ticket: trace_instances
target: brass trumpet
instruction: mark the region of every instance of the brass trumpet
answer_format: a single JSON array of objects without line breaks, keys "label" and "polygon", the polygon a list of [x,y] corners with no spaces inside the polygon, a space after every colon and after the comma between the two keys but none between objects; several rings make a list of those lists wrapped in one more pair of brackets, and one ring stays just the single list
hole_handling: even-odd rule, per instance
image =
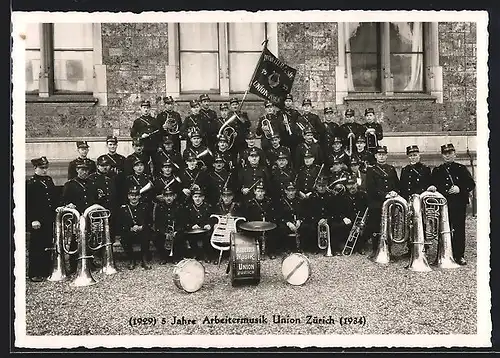
[{"label": "brass trumpet", "polygon": [[48,280],[54,282],[67,280],[67,274],[64,255],[66,254],[71,255],[76,254],[77,250],[72,251],[70,248],[73,241],[76,241],[79,234],[80,213],[75,209],[67,207],[59,207],[56,209],[55,232],[53,243],[53,247],[44,249],[47,251],[52,251],[52,270]]},{"label": "brass trumpet", "polygon": [[317,236],[318,244],[318,248],[322,250],[326,249],[325,257],[329,257],[333,256],[332,254],[331,247],[330,228],[328,223],[321,224],[321,219],[319,222],[318,220],[317,230],[318,234]]},{"label": "brass trumpet", "polygon": [[101,272],[108,275],[117,273],[117,270],[115,266],[112,247],[113,243],[111,238],[110,231],[109,219],[111,215],[110,211],[95,203],[86,210],[87,216],[84,215],[84,220],[89,220],[90,234],[89,232],[88,246],[90,250],[95,251],[103,249],[103,260]]}]

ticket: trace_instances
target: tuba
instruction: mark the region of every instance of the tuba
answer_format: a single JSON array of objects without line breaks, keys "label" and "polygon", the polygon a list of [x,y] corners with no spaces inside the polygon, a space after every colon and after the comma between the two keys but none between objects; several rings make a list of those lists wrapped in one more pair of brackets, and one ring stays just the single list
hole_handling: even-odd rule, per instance
[{"label": "tuba", "polygon": [[273,135],[274,135],[274,131],[272,127],[272,125],[269,119],[265,118],[262,121],[262,129],[266,138],[269,140],[271,140]]},{"label": "tuba", "polygon": [[228,149],[230,149],[233,147],[237,134],[237,130],[233,127],[229,125],[239,118],[238,114],[235,111],[222,125],[220,128],[217,136],[219,137],[224,136],[228,138],[228,145],[229,143]]},{"label": "tuba", "polygon": [[168,112],[165,113],[167,113],[167,117],[164,124],[164,128],[168,134],[173,135],[174,135],[178,134],[180,130],[179,125],[175,118],[170,116]]},{"label": "tuba", "polygon": [[326,249],[325,257],[331,257],[332,255],[330,237],[330,228],[328,223],[322,224],[321,225],[318,221],[317,230],[318,234],[317,238],[318,242],[318,248],[322,250]]},{"label": "tuba", "polygon": [[372,151],[376,149],[378,145],[378,141],[376,133],[376,130],[373,128],[368,128],[365,132],[366,144],[366,148],[368,151]]},{"label": "tuba", "polygon": [[67,279],[67,275],[64,255],[66,254],[71,255],[76,254],[77,250],[71,251],[71,244],[78,241],[79,230],[80,214],[76,209],[67,207],[58,207],[56,210],[55,233],[53,243],[53,247],[44,249],[47,251],[53,251],[52,256],[52,270],[48,280],[54,282],[59,281],[63,281]]},{"label": "tuba", "polygon": [[412,225],[412,242],[410,262],[407,268],[412,271],[421,272],[426,272],[431,271],[425,254],[424,247],[425,244],[424,239],[424,232],[422,216],[421,199],[420,195],[416,194],[413,194],[410,199],[410,205]]},{"label": "tuba", "polygon": [[378,246],[374,256],[373,261],[382,264],[388,264],[390,261],[388,243],[392,242],[399,244],[403,243],[409,238],[409,207],[406,200],[395,192],[392,191],[386,195],[386,199],[382,206],[380,236]]},{"label": "tuba", "polygon": [[425,244],[429,244],[434,238],[438,238],[438,246],[436,258],[433,264],[439,268],[456,268],[461,267],[454,261],[452,249],[450,223],[449,222],[447,201],[445,197],[437,191],[435,186],[430,186],[425,192],[420,195],[420,199],[422,203],[422,219]]}]

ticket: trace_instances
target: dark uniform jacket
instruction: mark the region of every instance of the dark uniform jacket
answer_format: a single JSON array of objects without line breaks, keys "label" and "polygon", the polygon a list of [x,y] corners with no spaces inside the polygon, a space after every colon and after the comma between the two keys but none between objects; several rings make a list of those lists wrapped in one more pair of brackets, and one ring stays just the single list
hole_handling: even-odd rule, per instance
[{"label": "dark uniform jacket", "polygon": [[[448,206],[457,205],[468,205],[469,194],[475,187],[475,182],[466,166],[455,162],[451,163],[444,163],[434,168],[432,172],[432,182],[436,187],[438,192],[442,194],[448,200]],[[448,194],[448,190],[454,185],[458,186],[461,191],[457,194]]]},{"label": "dark uniform jacket", "polygon": [[304,153],[308,150],[312,153],[315,159],[314,164],[319,164],[320,166],[323,162],[323,156],[322,151],[318,143],[312,143],[308,144],[308,143],[303,142],[298,144],[295,154],[294,168],[299,168],[304,165]]},{"label": "dark uniform jacket", "polygon": [[269,168],[272,169],[275,167],[280,152],[284,152],[286,155],[288,160],[288,164],[292,167],[293,163],[291,160],[291,152],[289,148],[282,145],[279,145],[281,146],[275,148],[271,146],[265,153]]},{"label": "dark uniform jacket", "polygon": [[320,219],[327,219],[330,224],[331,222],[331,218],[334,211],[333,198],[331,194],[327,192],[321,194],[315,190],[308,201],[305,213],[305,219],[316,229],[317,224]]},{"label": "dark uniform jacket", "polygon": [[[138,175],[134,174],[127,176],[125,186],[127,190],[133,186],[137,186],[141,189],[149,183],[153,184],[152,182],[152,178],[149,174],[142,173]],[[141,202],[151,201],[153,197],[154,193],[153,192],[153,188],[148,190],[141,194]],[[127,198],[124,198],[125,203],[127,200]]]},{"label": "dark uniform jacket", "polygon": [[259,118],[259,121],[255,133],[257,136],[261,136],[261,147],[264,151],[268,151],[271,147],[271,140],[266,137],[264,132],[262,128],[262,122],[265,118],[270,122],[273,132],[282,135],[286,131],[282,123],[275,114],[267,114]]},{"label": "dark uniform jacket", "polygon": [[[118,225],[121,235],[127,237],[136,234],[142,235],[146,235],[150,233],[152,229],[152,213],[151,206],[148,204],[143,202],[139,202],[139,204],[135,206],[128,204],[121,205],[118,214],[119,219],[118,221]],[[139,232],[135,233],[129,230],[135,225],[143,226],[143,230]]]},{"label": "dark uniform jacket", "polygon": [[345,170],[340,169],[342,170],[340,170],[336,172],[332,172],[329,177],[329,181],[328,188],[330,190],[334,190],[334,189],[337,184],[341,184],[345,186],[346,184],[349,173]]},{"label": "dark uniform jacket", "polygon": [[210,132],[209,123],[203,115],[199,114],[197,115],[193,114],[189,114],[183,121],[180,133],[181,133],[181,138],[189,141],[188,133],[195,127],[200,131],[200,134],[206,144],[206,135]]},{"label": "dark uniform jacket", "polygon": [[176,176],[172,174],[170,176],[160,175],[154,178],[153,185],[154,187],[153,192],[155,197],[162,194],[163,189],[170,183],[169,187],[178,197],[181,193],[181,183],[176,180],[175,181]]},{"label": "dark uniform jacket", "polygon": [[310,126],[313,130],[314,137],[317,139],[321,138],[324,134],[325,127],[323,125],[319,116],[314,113],[310,112],[308,113],[304,113],[300,116],[299,117],[299,121],[302,125],[306,126]]},{"label": "dark uniform jacket", "polygon": [[234,191],[236,189],[234,183],[234,177],[227,169],[223,169],[220,171],[216,171],[214,170],[209,172],[208,175],[209,182],[207,184],[208,189],[206,197],[209,203],[214,204],[219,200],[223,189],[227,181],[228,187]]},{"label": "dark uniform jacket", "polygon": [[[267,192],[270,188],[270,180],[268,170],[264,166],[260,165],[255,167],[248,166],[240,170],[238,174],[238,179],[239,189],[245,188],[249,188],[253,185],[260,179],[262,180]],[[256,187],[254,186],[251,191]]]},{"label": "dark uniform jacket", "polygon": [[400,178],[400,195],[408,201],[412,194],[420,194],[425,191],[430,186],[432,181],[431,176],[431,171],[429,167],[419,162],[414,165],[409,164],[402,168]]},{"label": "dark uniform jacket", "polygon": [[62,201],[63,205],[66,205],[72,203],[76,206],[76,210],[77,210],[81,213],[92,204],[96,203],[96,193],[92,184],[88,179],[81,179],[77,177],[68,181],[64,184],[62,197]]},{"label": "dark uniform jacket", "polygon": [[237,157],[234,152],[229,150],[221,151],[217,148],[214,152],[214,158],[218,156],[221,156],[224,160],[226,164],[226,168],[227,168],[232,171],[232,170],[236,168],[237,164]]},{"label": "dark uniform jacket", "polygon": [[254,198],[247,202],[245,210],[245,216],[248,221],[260,221],[275,222],[275,213],[274,208],[270,199],[265,196],[263,200],[259,201]]},{"label": "dark uniform jacket", "polygon": [[[375,129],[376,139],[377,139],[377,143],[381,140],[383,139],[383,131],[382,127],[379,123],[375,122],[368,122],[364,124],[365,129],[365,133],[367,129],[371,128]],[[376,143],[374,143],[373,139],[366,136],[367,140],[367,150],[368,150],[374,153],[376,148]],[[369,147],[371,146],[372,148]]]},{"label": "dark uniform jacket", "polygon": [[96,172],[96,162],[88,158],[81,158],[79,157],[69,163],[68,170],[68,180],[70,180],[76,177],[77,177],[77,173],[76,168],[78,163],[85,162],[89,165],[89,174]]},{"label": "dark uniform jacket", "polygon": [[337,123],[333,122],[325,122],[322,125],[324,130],[320,133],[322,133],[319,138],[319,141],[322,148],[323,152],[325,155],[330,152],[332,147],[334,138],[338,131],[339,126]]},{"label": "dark uniform jacket", "polygon": [[133,165],[134,161],[138,158],[142,160],[144,164],[144,173],[149,174],[147,175],[152,175],[152,162],[148,156],[143,152],[139,154],[135,152],[131,154],[125,159],[125,177],[134,173],[133,169]]},{"label": "dark uniform jacket", "polygon": [[355,219],[359,212],[361,212],[361,217],[365,211],[368,206],[367,199],[367,193],[361,190],[357,190],[356,192],[352,194],[346,191],[344,195],[344,203],[346,204],[345,215],[354,223]]},{"label": "dark uniform jacket", "polygon": [[245,147],[240,151],[239,156],[239,161],[242,168],[243,168],[249,165],[248,160],[249,152],[254,148],[255,148],[259,155],[259,165],[267,165],[267,161],[266,154],[263,149],[255,146],[250,148],[250,146],[249,148],[245,142]]},{"label": "dark uniform jacket", "polygon": [[175,151],[168,151],[162,146],[160,146],[157,151],[154,158],[154,161],[158,174],[161,170],[161,164],[164,160],[169,159],[176,164],[173,164],[174,170],[178,170],[182,168],[184,164],[181,156],[179,152]]},{"label": "dark uniform jacket", "polygon": [[330,151],[326,156],[325,166],[327,166],[329,172],[331,170],[330,169],[333,164],[333,160],[335,159],[339,159],[342,164],[342,166],[344,169],[348,167],[350,161],[349,157],[344,150],[340,149],[342,150],[336,152],[331,149],[330,148]]},{"label": "dark uniform jacket", "polygon": [[56,194],[54,182],[50,176],[40,176],[35,174],[26,181],[26,223],[28,230],[32,230],[31,223],[38,220],[41,224],[41,229],[47,226],[50,232],[52,229],[52,224],[55,219],[55,210],[58,204]]},{"label": "dark uniform jacket", "polygon": [[217,114],[214,110],[201,108],[200,110],[200,114],[203,120],[203,121],[207,122],[207,130],[208,130],[206,138],[207,144],[209,148],[214,149],[217,137],[218,126],[217,125]]},{"label": "dark uniform jacket", "polygon": [[[313,164],[309,166],[302,166],[297,172],[297,181],[296,183],[297,191],[300,191],[306,194],[314,191],[314,185],[319,173],[321,167],[317,164]],[[324,174],[324,168],[323,171]]]},{"label": "dark uniform jacket", "polygon": [[244,215],[244,208],[237,202],[233,200],[231,204],[226,206],[221,200],[216,204],[218,205],[213,206],[214,212],[214,214],[221,215],[237,216],[240,217]]},{"label": "dark uniform jacket", "polygon": [[114,211],[118,204],[118,200],[116,182],[116,178],[103,173],[96,172],[90,175],[88,179],[93,187],[92,191],[96,193],[96,203],[100,205],[109,210]]},{"label": "dark uniform jacket", "polygon": [[[156,120],[158,124],[162,129],[162,133],[170,133],[165,125],[168,117],[170,122],[172,118],[174,119],[178,129],[180,131],[182,125],[182,121],[181,116],[178,112],[172,110],[170,111],[165,111],[161,112],[157,115]],[[180,133],[171,135],[173,142],[173,146],[176,151],[180,152],[181,148]]]},{"label": "dark uniform jacket", "polygon": [[355,137],[354,136],[353,145],[353,149],[357,138],[361,137],[359,136],[364,136],[365,131],[365,127],[362,125],[355,122],[347,122],[340,125],[340,126],[342,138],[346,141],[344,143],[347,147],[348,143],[347,139],[349,134],[349,133],[353,133]]},{"label": "dark uniform jacket", "polygon": [[358,157],[360,161],[360,170],[364,173],[366,173],[367,167],[375,164],[376,160],[374,154],[365,149],[364,151],[360,152],[355,152]]},{"label": "dark uniform jacket", "polygon": [[291,181],[295,181],[296,175],[292,169],[288,166],[283,169],[281,169],[276,166],[272,171],[271,179],[272,183],[272,191],[274,198],[278,198],[282,197],[285,193],[285,188],[287,184]]},{"label": "dark uniform jacket", "polygon": [[399,179],[396,171],[393,166],[386,164],[376,164],[368,168],[366,181],[367,185],[368,204],[370,208],[375,208],[380,209],[385,200],[385,196],[391,191],[395,191],[398,192],[399,188]]},{"label": "dark uniform jacket", "polygon": [[[284,133],[280,133],[282,140],[282,144],[294,150],[298,144],[303,140],[301,131],[297,124],[300,114],[296,109],[290,108],[285,108],[278,111],[277,116],[284,129]],[[286,129],[285,118],[286,118],[289,124],[290,132]]]},{"label": "dark uniform jacket", "polygon": [[149,115],[143,115],[135,120],[131,128],[130,133],[131,138],[141,138],[145,134],[148,136],[140,140],[144,143],[144,149],[147,151],[157,150],[156,149],[161,141],[162,135],[163,130],[157,119]]},{"label": "dark uniform jacket", "polygon": [[285,197],[282,197],[276,209],[277,215],[277,224],[283,227],[287,227],[286,224],[288,222],[295,224],[296,220],[304,221],[304,206],[302,201],[297,197],[291,200]]},{"label": "dark uniform jacket", "polygon": [[179,176],[181,180],[180,189],[192,189],[195,184],[199,186],[206,192],[207,187],[207,171],[196,168],[194,170],[190,170],[186,167],[180,174]]},{"label": "dark uniform jacket", "polygon": [[211,224],[211,220],[210,215],[213,214],[213,210],[211,206],[205,200],[198,208],[191,200],[191,203],[187,204],[186,209],[187,210],[186,215],[185,227],[187,231],[191,230],[194,225],[196,224],[202,228],[206,225]]},{"label": "dark uniform jacket", "polygon": [[164,235],[167,231],[167,225],[169,226],[174,225],[174,231],[182,231],[185,227],[186,214],[184,211],[184,209],[177,200],[173,200],[172,204],[168,204],[164,201],[154,203],[153,210],[153,222],[155,231],[160,233]]},{"label": "dark uniform jacket", "polygon": [[107,152],[106,156],[109,160],[111,164],[111,168],[110,173],[112,175],[119,175],[123,173],[125,169],[125,162],[126,158],[122,155],[117,153],[112,154],[108,153]]},{"label": "dark uniform jacket", "polygon": [[[237,119],[231,123],[231,127],[233,127],[236,131],[237,135],[234,143],[235,151],[242,150],[246,145],[245,139],[250,132],[251,128],[251,123],[249,119],[248,113],[240,111],[236,113],[241,120]],[[230,112],[228,117],[231,117],[235,112]]]},{"label": "dark uniform jacket", "polygon": [[[196,147],[194,147],[190,145],[187,146],[182,155],[185,160],[186,158],[188,153],[192,153],[196,156],[197,156],[204,152],[208,149],[208,147],[202,144],[200,146]],[[214,159],[211,153],[210,151],[210,153],[206,153],[205,155],[200,156],[198,164],[201,168],[212,168],[213,161]]]}]

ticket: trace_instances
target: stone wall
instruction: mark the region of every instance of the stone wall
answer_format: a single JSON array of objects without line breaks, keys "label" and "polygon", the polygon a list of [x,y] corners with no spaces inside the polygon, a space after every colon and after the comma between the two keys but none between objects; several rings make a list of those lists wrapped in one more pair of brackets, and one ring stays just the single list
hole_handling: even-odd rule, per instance
[{"label": "stone wall", "polygon": [[[154,108],[158,99],[165,95],[166,85],[165,67],[168,63],[168,38],[167,23],[138,24],[102,23],[103,65],[107,66],[108,106],[102,106],[85,103],[26,103],[26,138],[53,137],[103,137],[111,133],[120,136],[127,136],[133,120],[138,116],[139,104],[142,99],[151,99]],[[465,23],[439,23],[440,64],[443,68],[444,94],[444,104],[437,104],[429,100],[377,100],[349,101],[335,108],[340,115],[347,107],[353,108],[359,113],[367,107],[374,107],[383,122],[384,130],[390,132],[430,132],[476,130],[475,77],[476,59],[475,24]],[[304,97],[310,97],[318,114],[322,115],[322,107],[335,104],[335,67],[337,63],[337,23],[278,23],[278,57],[298,70],[292,91],[299,105]],[[262,101],[247,101],[242,109],[250,113],[253,122],[263,113]],[[188,102],[180,100],[176,109],[184,116],[188,113]],[[214,102],[213,108],[218,110],[219,102]]]}]

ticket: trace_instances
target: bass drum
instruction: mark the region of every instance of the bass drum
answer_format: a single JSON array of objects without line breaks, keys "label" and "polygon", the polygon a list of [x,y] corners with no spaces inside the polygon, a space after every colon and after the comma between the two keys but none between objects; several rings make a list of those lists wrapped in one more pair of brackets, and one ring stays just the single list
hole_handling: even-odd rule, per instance
[{"label": "bass drum", "polygon": [[232,232],[230,236],[230,273],[232,286],[236,286],[240,284],[258,284],[260,281],[260,256],[259,243],[254,237],[248,236],[242,233],[238,233]]},{"label": "bass drum", "polygon": [[282,274],[286,282],[290,283],[288,284],[299,286],[305,284],[311,276],[311,266],[310,261],[305,255],[298,253],[292,253],[284,258],[282,261]]},{"label": "bass drum", "polygon": [[176,286],[186,292],[191,293],[198,291],[202,287],[204,280],[205,273],[205,269],[203,265],[196,260],[192,259],[182,259],[179,263],[175,265],[173,272],[173,280]]}]

